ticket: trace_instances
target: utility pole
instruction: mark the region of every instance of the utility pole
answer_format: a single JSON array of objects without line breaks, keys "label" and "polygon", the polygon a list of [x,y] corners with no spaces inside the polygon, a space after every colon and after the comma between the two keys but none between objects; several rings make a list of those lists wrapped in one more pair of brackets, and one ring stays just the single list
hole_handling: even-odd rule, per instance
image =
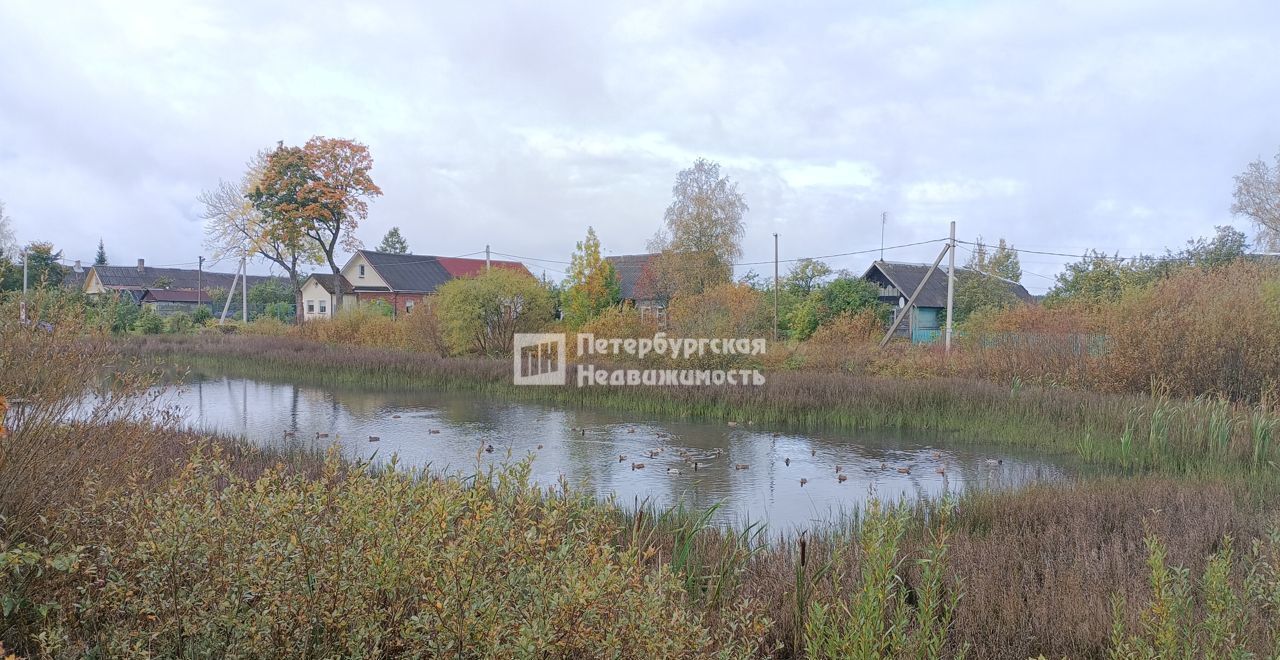
[{"label": "utility pole", "polygon": [[775,240],[774,268],[773,305],[773,338],[776,342],[778,338],[778,310],[779,288],[778,246],[778,240],[779,234],[775,232],[773,236]]},{"label": "utility pole", "polygon": [[24,247],[22,251],[23,265],[23,295],[20,304],[20,323],[26,323],[28,319],[27,314],[27,301],[28,279],[28,249]]},{"label": "utility pole", "polygon": [[198,269],[197,290],[196,295],[197,301],[197,308],[201,307],[203,303],[202,269],[204,258],[203,256],[198,256]]},{"label": "utility pole", "polygon": [[[248,254],[247,249],[242,257],[241,267],[242,309],[242,322],[248,323],[247,310],[247,256]],[[335,281],[335,287],[338,285]]]},{"label": "utility pole", "polygon": [[887,222],[887,212],[882,212],[882,234],[881,239],[880,260],[883,261],[884,259],[885,230]]},{"label": "utility pole", "polygon": [[[230,304],[235,292],[236,286],[236,281],[234,276],[231,285],[227,291],[227,295],[222,313],[219,319],[219,326],[224,323],[230,308]],[[241,275],[240,274],[239,270],[236,275],[237,276]]]},{"label": "utility pole", "polygon": [[486,244],[485,253],[485,269],[487,273],[490,269],[491,265],[490,245]]},{"label": "utility pole", "polygon": [[950,237],[948,243],[949,256],[947,298],[946,308],[945,351],[948,355],[951,349],[953,330],[954,296],[955,275],[956,227],[955,221],[950,222]]}]

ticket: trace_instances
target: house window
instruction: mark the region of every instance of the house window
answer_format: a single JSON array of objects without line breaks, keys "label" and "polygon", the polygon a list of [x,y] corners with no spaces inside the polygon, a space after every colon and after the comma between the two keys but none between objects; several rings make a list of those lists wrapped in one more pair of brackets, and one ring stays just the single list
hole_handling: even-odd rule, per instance
[{"label": "house window", "polygon": [[360,278],[364,278],[365,276],[365,266],[366,265],[362,264],[358,266],[358,277]]},{"label": "house window", "polygon": [[306,301],[307,314],[311,314],[315,312],[315,301],[311,300]]},{"label": "house window", "polygon": [[411,314],[413,310],[415,305],[415,301],[411,300],[407,300],[405,303],[405,310],[406,314]]},{"label": "house window", "polygon": [[327,301],[321,300],[319,303],[319,314],[327,314]]}]

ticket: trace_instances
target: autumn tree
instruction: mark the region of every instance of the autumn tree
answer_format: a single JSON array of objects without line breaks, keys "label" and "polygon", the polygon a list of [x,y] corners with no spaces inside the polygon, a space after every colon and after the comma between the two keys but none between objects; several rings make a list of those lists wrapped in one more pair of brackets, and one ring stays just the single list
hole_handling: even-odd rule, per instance
[{"label": "autumn tree", "polygon": [[307,239],[299,227],[293,224],[269,222],[266,214],[251,201],[252,194],[265,172],[271,151],[259,151],[247,164],[246,171],[238,182],[219,181],[217,187],[202,192],[197,199],[204,205],[205,245],[212,250],[214,260],[239,256],[247,251],[251,258],[260,258],[280,267],[291,281],[295,305],[300,301],[303,266],[322,263],[321,253],[315,243]]},{"label": "autumn tree", "polygon": [[6,215],[4,202],[0,199],[0,255],[9,255],[15,252],[17,245],[12,225],[12,219]]},{"label": "autumn tree", "polygon": [[394,254],[409,254],[409,249],[407,243],[401,234],[399,227],[392,227],[383,237],[377,249],[378,252]]},{"label": "autumn tree", "polygon": [[475,277],[454,279],[440,287],[437,296],[438,316],[445,341],[453,352],[458,354],[471,352],[487,355],[503,355],[511,353],[514,333],[538,331],[550,321],[554,304],[549,290],[540,282],[524,273],[502,268],[494,268]]},{"label": "autumn tree", "polygon": [[620,287],[617,275],[611,264],[601,257],[599,241],[593,228],[589,227],[585,239],[577,244],[571,259],[562,308],[565,320],[571,328],[577,328],[620,300]]},{"label": "autumn tree", "polygon": [[1259,246],[1271,251],[1280,251],[1280,151],[1275,158],[1275,167],[1269,166],[1266,161],[1259,159],[1249,164],[1243,173],[1235,177],[1236,188],[1231,209],[1233,213],[1247,217],[1253,222],[1256,233],[1256,241]]},{"label": "autumn tree", "polygon": [[807,295],[819,287],[824,279],[831,275],[832,269],[824,262],[808,258],[804,258],[794,263],[785,277],[784,286],[791,292],[798,295]]},{"label": "autumn tree", "polygon": [[[304,147],[287,147],[281,144],[268,155],[263,174],[248,196],[267,223],[267,235],[292,241],[299,236],[313,243],[329,266],[336,280],[340,278],[340,267],[336,260],[338,249],[353,251],[361,246],[354,233],[361,221],[367,218],[369,199],[382,194],[369,175],[373,162],[366,146],[355,141],[316,136],[310,139]],[[342,299],[341,295],[335,299],[335,311],[341,308]]]},{"label": "autumn tree", "polygon": [[986,245],[980,235],[974,243],[974,247],[965,266],[970,270],[996,276],[1012,282],[1020,282],[1022,274],[1019,257],[1016,249],[1001,237],[995,247]]},{"label": "autumn tree", "polygon": [[94,265],[107,265],[108,259],[103,240],[100,237],[95,257]]},{"label": "autumn tree", "polygon": [[[61,285],[67,269],[59,263],[62,257],[62,252],[54,249],[53,244],[46,242],[32,242],[25,247],[26,271],[26,280],[29,287],[34,288],[57,287]],[[0,284],[0,290],[21,290],[23,286],[23,268],[20,260],[13,262],[13,267],[4,269],[3,280]]]},{"label": "autumn tree", "polygon": [[733,262],[742,255],[741,243],[745,233],[744,215],[748,207],[736,184],[726,176],[721,176],[718,163],[699,158],[692,167],[679,172],[673,187],[673,198],[664,215],[664,228],[650,243],[650,250],[659,253],[651,265],[655,272],[655,290],[660,296],[668,298],[678,293],[696,294],[711,287],[732,281]]}]

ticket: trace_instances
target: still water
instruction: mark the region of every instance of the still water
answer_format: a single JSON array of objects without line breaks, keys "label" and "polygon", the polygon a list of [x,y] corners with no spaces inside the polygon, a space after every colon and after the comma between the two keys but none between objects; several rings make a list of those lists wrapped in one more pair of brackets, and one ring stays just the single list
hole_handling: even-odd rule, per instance
[{"label": "still water", "polygon": [[184,384],[170,386],[162,400],[178,410],[192,428],[240,436],[264,446],[338,446],[351,458],[385,461],[394,455],[402,466],[429,467],[433,472],[470,475],[490,465],[514,462],[532,456],[532,479],[547,487],[563,479],[627,506],[647,502],[665,507],[680,502],[700,509],[719,503],[720,522],[767,522],[774,531],[836,520],[872,497],[891,499],[937,496],[973,488],[1003,488],[1066,478],[1073,472],[1069,460],[978,442],[957,442],[936,434],[904,432],[812,432],[781,428],[763,428],[743,419],[738,425],[656,418],[588,409],[571,409],[485,397],[474,393],[431,391],[386,391],[305,385],[191,373]]}]

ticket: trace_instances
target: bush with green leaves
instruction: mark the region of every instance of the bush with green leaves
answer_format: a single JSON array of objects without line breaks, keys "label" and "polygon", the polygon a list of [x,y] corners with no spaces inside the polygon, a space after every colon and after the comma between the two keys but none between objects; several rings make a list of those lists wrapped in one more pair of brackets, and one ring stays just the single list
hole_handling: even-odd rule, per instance
[{"label": "bush with green leaves", "polygon": [[440,287],[437,297],[438,313],[446,342],[455,354],[472,352],[487,355],[510,355],[514,332],[538,332],[550,322],[554,306],[550,291],[544,284],[525,273],[504,268],[495,268],[476,277],[455,279]]},{"label": "bush with green leaves", "polygon": [[153,309],[148,307],[143,309],[137,318],[135,326],[138,331],[143,334],[162,334],[165,330],[165,320]]},{"label": "bush with green leaves", "polygon": [[193,317],[185,312],[177,312],[167,317],[167,329],[169,333],[180,334],[188,332],[194,327]]},{"label": "bush with green leaves", "polygon": [[209,307],[200,304],[195,310],[192,315],[192,321],[197,325],[204,326],[213,318],[213,314]]}]

